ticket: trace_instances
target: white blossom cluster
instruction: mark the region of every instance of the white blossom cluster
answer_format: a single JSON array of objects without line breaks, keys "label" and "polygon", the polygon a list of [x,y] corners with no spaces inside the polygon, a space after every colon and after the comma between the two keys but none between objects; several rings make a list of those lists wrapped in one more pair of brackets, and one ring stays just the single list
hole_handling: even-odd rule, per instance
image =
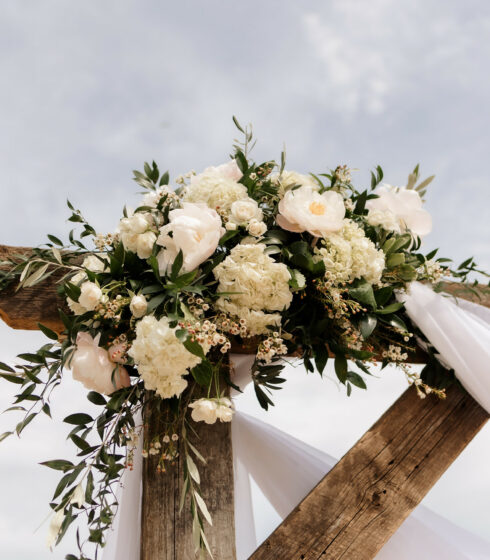
[{"label": "white blossom cluster", "polygon": [[293,297],[289,287],[290,273],[286,265],[276,262],[265,253],[265,244],[242,244],[234,247],[227,258],[214,269],[214,274],[219,283],[217,292],[225,292],[229,294],[219,298],[216,303],[217,308],[229,314],[245,320],[248,329],[251,335],[264,334],[268,332],[267,327],[271,325],[279,326],[281,321],[281,315],[277,313],[264,313],[268,311],[281,311],[288,308]]},{"label": "white blossom cluster", "polygon": [[175,334],[176,329],[169,326],[169,320],[165,317],[158,320],[153,316],[146,316],[136,325],[136,337],[128,353],[133,359],[140,375],[144,381],[146,389],[153,390],[162,398],[169,398],[180,395],[188,385],[183,376],[187,374],[189,369],[200,363],[201,359],[189,352],[177,338]]},{"label": "white blossom cluster", "polygon": [[363,278],[371,284],[379,284],[385,265],[385,257],[383,251],[376,249],[374,243],[365,236],[363,229],[351,220],[345,219],[341,232],[333,234],[322,240],[321,246],[315,248],[315,258],[324,262],[326,269],[326,276],[334,285],[349,282],[357,278]]}]

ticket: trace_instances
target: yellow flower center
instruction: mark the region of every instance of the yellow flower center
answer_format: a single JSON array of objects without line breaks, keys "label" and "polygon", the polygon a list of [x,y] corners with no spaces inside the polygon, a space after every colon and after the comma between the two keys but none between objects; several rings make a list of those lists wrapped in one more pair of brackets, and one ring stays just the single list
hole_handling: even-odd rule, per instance
[{"label": "yellow flower center", "polygon": [[325,205],[320,202],[316,201],[310,204],[309,209],[312,214],[317,215],[324,215],[326,210]]}]

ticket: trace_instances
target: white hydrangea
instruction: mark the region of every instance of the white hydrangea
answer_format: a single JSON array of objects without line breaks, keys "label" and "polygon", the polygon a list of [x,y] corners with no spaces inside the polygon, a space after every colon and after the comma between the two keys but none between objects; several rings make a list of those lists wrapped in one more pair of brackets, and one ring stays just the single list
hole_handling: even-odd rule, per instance
[{"label": "white hydrangea", "polygon": [[363,277],[370,284],[379,284],[385,265],[385,257],[383,251],[376,249],[374,243],[365,236],[363,229],[351,220],[344,220],[343,229],[338,233],[332,234],[322,241],[322,246],[315,248],[315,260],[323,260],[326,268],[326,275],[335,285]]},{"label": "white hydrangea", "polygon": [[204,172],[192,177],[190,183],[186,188],[183,194],[183,200],[187,202],[204,202],[210,207],[221,213],[229,213],[234,202],[248,198],[247,190],[245,186],[237,182],[241,175],[226,172],[226,170],[223,166],[207,168]]},{"label": "white hydrangea", "polygon": [[165,317],[158,320],[153,316],[146,316],[136,325],[136,337],[128,353],[133,359],[140,375],[144,382],[146,389],[155,391],[162,398],[169,398],[180,395],[188,385],[183,376],[187,374],[188,370],[200,363],[201,359],[188,351],[175,335],[176,328],[169,327],[169,320]]},{"label": "white hydrangea", "polygon": [[288,308],[293,297],[289,287],[290,273],[286,265],[276,262],[264,252],[266,246],[262,244],[240,244],[232,249],[229,256],[214,269],[214,274],[219,283],[217,292],[236,292],[230,295],[220,297],[215,304],[221,310],[246,321],[249,332],[253,335],[266,333],[268,325],[280,326],[281,315],[277,313],[263,313],[269,311],[281,311]]}]

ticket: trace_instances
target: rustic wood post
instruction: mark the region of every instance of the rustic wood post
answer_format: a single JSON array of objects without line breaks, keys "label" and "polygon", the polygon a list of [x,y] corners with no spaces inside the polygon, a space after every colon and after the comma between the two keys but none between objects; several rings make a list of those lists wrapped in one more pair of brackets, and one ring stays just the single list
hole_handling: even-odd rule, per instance
[{"label": "rustic wood post", "polygon": [[[192,517],[187,503],[179,515],[179,509],[182,489],[184,453],[180,453],[175,465],[169,467],[165,473],[157,473],[157,459],[150,456],[143,464],[143,483],[141,549],[141,560],[190,560],[198,557],[194,553],[192,534]],[[231,438],[231,424],[218,422],[212,426],[200,422],[192,424],[196,434],[189,434],[194,444],[205,458],[208,463],[204,466],[197,461],[201,479],[201,493],[207,505],[213,521],[212,527],[206,524],[205,533],[215,560],[235,560],[234,488],[232,447]],[[149,442],[154,435],[161,435],[162,430],[158,412],[154,406],[145,414],[145,437]]]}]

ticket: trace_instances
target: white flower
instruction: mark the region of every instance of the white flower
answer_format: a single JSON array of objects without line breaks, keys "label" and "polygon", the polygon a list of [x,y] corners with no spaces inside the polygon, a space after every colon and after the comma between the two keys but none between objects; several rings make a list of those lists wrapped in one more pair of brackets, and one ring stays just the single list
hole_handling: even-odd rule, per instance
[{"label": "white flower", "polygon": [[207,204],[211,208],[227,213],[230,211],[233,202],[248,198],[247,190],[245,186],[237,182],[241,177],[241,173],[236,164],[235,159],[231,162],[217,167],[209,167],[202,173],[191,177],[190,183],[186,188],[183,195],[183,200],[187,202],[202,202]]},{"label": "white flower", "polygon": [[293,187],[304,186],[310,186],[318,189],[318,185],[314,178],[310,176],[301,174],[294,171],[283,170],[281,174],[277,173],[273,174],[271,180],[279,186],[278,193],[280,197],[283,197],[285,193]]},{"label": "white flower", "polygon": [[201,362],[201,359],[188,351],[175,335],[176,328],[170,328],[168,318],[164,317],[158,320],[153,316],[146,316],[136,325],[136,337],[128,353],[133,359],[140,375],[144,382],[146,389],[155,391],[162,398],[169,398],[180,395],[187,386],[187,382],[183,377],[192,368]]},{"label": "white flower", "polygon": [[65,516],[63,508],[54,513],[51,519],[46,539],[46,543],[47,547],[51,548],[55,545]]},{"label": "white flower", "polygon": [[251,219],[247,227],[247,230],[250,234],[251,235],[255,237],[259,237],[263,235],[267,230],[267,227],[265,223],[256,219]]},{"label": "white flower", "polygon": [[251,198],[247,198],[242,200],[238,200],[232,203],[230,210],[230,220],[238,225],[244,225],[254,219],[257,221],[261,221],[263,217],[262,211],[255,200]]},{"label": "white flower", "polygon": [[432,220],[430,215],[426,210],[422,208],[422,201],[417,191],[404,188],[399,188],[388,185],[384,185],[377,188],[374,192],[379,198],[369,200],[366,204],[368,211],[367,222],[374,226],[380,226],[389,231],[393,231],[401,233],[407,230],[420,237],[427,235],[432,229]]},{"label": "white flower", "polygon": [[231,422],[234,413],[230,399],[224,397],[216,399],[210,399],[202,398],[195,401],[188,406],[193,409],[191,415],[192,419],[197,422],[199,421],[203,421],[208,424],[214,424],[218,419],[222,422]]},{"label": "white flower", "polygon": [[109,358],[108,351],[99,346],[100,334],[93,338],[88,332],[79,332],[77,336],[76,348],[71,358],[70,365],[74,379],[83,383],[86,388],[100,393],[109,394],[123,387],[128,387],[130,384],[130,378],[125,368],[112,362]]},{"label": "white flower", "polygon": [[229,221],[225,223],[225,229],[228,231],[234,231],[238,229],[238,227],[236,223]]},{"label": "white flower", "polygon": [[219,215],[212,209],[202,203],[184,203],[182,209],[176,209],[169,212],[169,223],[160,229],[160,234],[157,240],[157,244],[163,247],[157,256],[160,272],[163,276],[168,272],[180,250],[182,250],[184,259],[182,268],[182,272],[188,272],[194,270],[214,253],[219,243],[220,238],[224,233]]},{"label": "white flower", "polygon": [[279,213],[276,218],[278,225],[284,229],[295,232],[302,232],[307,231],[317,237],[325,236],[342,228],[342,221],[345,215],[345,208],[342,196],[334,191],[327,191],[320,194],[316,188],[309,186],[304,186],[297,189],[287,191],[278,206]]},{"label": "white flower", "polygon": [[98,304],[102,296],[102,292],[100,288],[95,283],[87,281],[81,285],[81,292],[79,297],[78,302],[86,311],[93,311]]},{"label": "white flower", "polygon": [[[87,309],[79,303],[74,301],[70,298],[67,298],[67,303],[71,311],[76,315],[81,315],[87,312]],[[71,278],[70,282],[75,285],[79,287],[82,282],[87,280],[86,272],[80,271]]]},{"label": "white flower", "polygon": [[[95,273],[103,272],[105,270],[109,267],[109,260],[106,254],[99,255],[90,255],[85,258],[82,264],[83,268]],[[71,280],[74,282],[74,279]]]},{"label": "white flower", "polygon": [[[280,315],[262,313],[266,311],[281,311],[288,308],[292,300],[292,294],[289,287],[290,273],[286,265],[276,262],[264,252],[266,246],[260,244],[241,244],[234,247],[227,258],[214,269],[215,278],[219,281],[217,292],[234,292],[229,295],[220,297],[216,302],[218,309],[246,320],[249,331],[253,334],[260,334],[267,331],[267,325],[280,325]],[[257,312],[254,320],[250,321],[251,312]]]},{"label": "white flower", "polygon": [[191,416],[193,420],[197,422],[202,421],[208,424],[214,424],[217,419],[217,406],[215,401],[208,399],[201,398],[189,404],[189,407],[193,409]]},{"label": "white flower", "polygon": [[151,231],[148,231],[137,236],[136,247],[136,252],[139,258],[146,259],[150,257],[152,253],[157,237],[155,233]]},{"label": "white flower", "polygon": [[137,213],[125,218],[121,219],[119,224],[118,231],[120,235],[122,243],[126,250],[136,253],[140,258],[145,259],[150,257],[152,252],[153,246],[156,240],[156,235],[151,230],[151,223],[152,219],[150,214]]},{"label": "white flower", "polygon": [[366,237],[363,230],[355,222],[345,219],[342,230],[337,234],[333,234],[322,241],[322,246],[316,247],[314,259],[323,261],[326,268],[326,277],[335,284],[345,283],[358,278],[363,278],[371,284],[379,284],[385,265],[385,257],[383,251],[376,248],[373,242]]},{"label": "white flower", "polygon": [[146,298],[142,295],[136,295],[132,297],[130,304],[130,308],[131,312],[135,318],[140,318],[146,314],[147,308],[147,303]]}]

